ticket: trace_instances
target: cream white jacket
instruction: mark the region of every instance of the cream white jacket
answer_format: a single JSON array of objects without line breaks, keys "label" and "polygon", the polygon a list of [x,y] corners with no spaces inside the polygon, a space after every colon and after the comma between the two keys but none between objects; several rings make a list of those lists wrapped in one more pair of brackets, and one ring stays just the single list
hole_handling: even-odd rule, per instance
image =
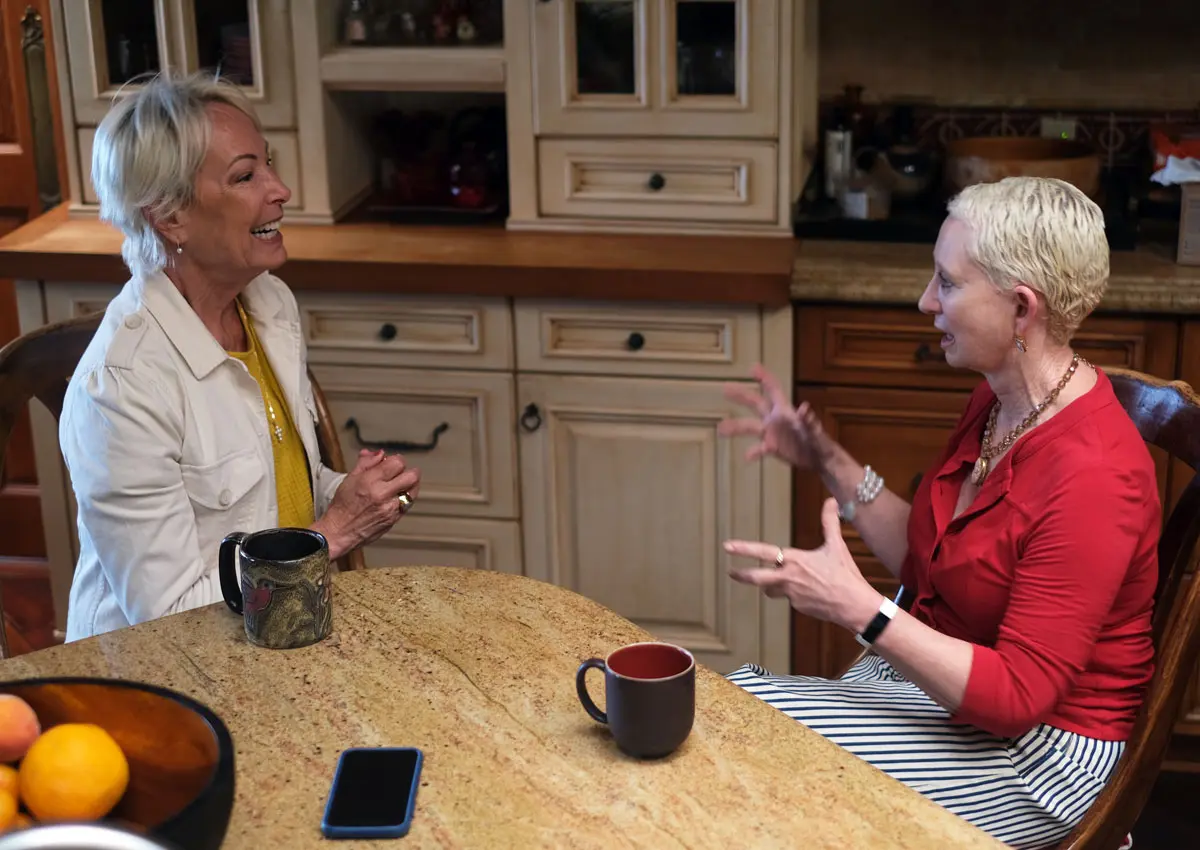
[{"label": "cream white jacket", "polygon": [[[67,390],[59,426],[60,443],[78,506],[79,557],[70,594],[66,640],[70,641],[222,600],[217,549],[226,533],[275,527],[278,523],[274,462],[259,388],[242,363],[226,354],[165,274],[131,279],[107,308],[102,324],[81,360]],[[314,507],[320,517],[344,477],[321,465],[315,427],[316,417],[297,305],[288,287],[266,272],[253,280],[244,292],[244,301],[303,441],[313,479]]]}]

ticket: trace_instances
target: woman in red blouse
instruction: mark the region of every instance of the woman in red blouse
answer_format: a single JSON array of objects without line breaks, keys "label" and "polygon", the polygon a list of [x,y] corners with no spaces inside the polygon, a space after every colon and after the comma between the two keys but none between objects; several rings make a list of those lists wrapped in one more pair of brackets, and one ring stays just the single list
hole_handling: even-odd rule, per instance
[{"label": "woman in red blouse", "polygon": [[[1101,210],[1073,185],[1046,178],[1012,178],[968,188],[952,200],[933,253],[934,274],[917,304],[944,335],[941,342],[948,364],[983,374],[955,431],[909,504],[828,436],[807,404],[795,408],[771,375],[757,371],[763,394],[731,387],[727,392],[758,415],[723,423],[723,432],[756,437],[751,458],[769,454],[819,474],[832,496],[823,507],[824,546],[809,552],[746,541],[728,541],[727,552],[772,563],[770,567],[735,570],[734,578],[787,598],[797,611],[847,628],[872,650],[840,680],[774,676],[753,664],[731,673],[730,679],[1016,848],[1056,844],[1078,823],[1116,766],[1153,670],[1151,623],[1161,511],[1152,459],[1104,374],[1072,352],[1071,336],[1102,298],[1109,274],[1109,253]],[[900,579],[914,603],[905,613],[868,584],[844,544],[839,522],[850,521],[879,560]]]}]

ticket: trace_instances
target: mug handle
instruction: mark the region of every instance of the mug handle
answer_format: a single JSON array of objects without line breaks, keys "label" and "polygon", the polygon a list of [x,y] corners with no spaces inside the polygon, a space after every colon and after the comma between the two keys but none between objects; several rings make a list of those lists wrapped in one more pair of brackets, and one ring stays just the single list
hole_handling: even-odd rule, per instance
[{"label": "mug handle", "polygon": [[236,567],[238,552],[248,535],[244,532],[231,532],[224,538],[219,548],[219,577],[224,600],[230,610],[239,615],[243,614],[243,600]]},{"label": "mug handle", "polygon": [[591,658],[581,664],[577,671],[576,679],[577,691],[578,696],[586,712],[595,720],[604,724],[608,723],[607,714],[599,709],[595,704],[587,690],[586,683],[586,674],[589,669],[594,668],[606,671],[607,667],[604,660],[599,658]]}]

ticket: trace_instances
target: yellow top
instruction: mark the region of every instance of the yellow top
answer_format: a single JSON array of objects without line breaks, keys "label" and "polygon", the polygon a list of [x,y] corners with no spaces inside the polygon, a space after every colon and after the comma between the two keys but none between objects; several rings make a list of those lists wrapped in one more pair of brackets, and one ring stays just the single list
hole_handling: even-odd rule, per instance
[{"label": "yellow top", "polygon": [[243,363],[260,388],[273,453],[277,494],[279,527],[309,527],[314,521],[313,495],[305,450],[288,410],[281,388],[267,358],[263,352],[253,325],[238,298],[237,307],[246,334],[249,350],[245,352],[226,352]]}]

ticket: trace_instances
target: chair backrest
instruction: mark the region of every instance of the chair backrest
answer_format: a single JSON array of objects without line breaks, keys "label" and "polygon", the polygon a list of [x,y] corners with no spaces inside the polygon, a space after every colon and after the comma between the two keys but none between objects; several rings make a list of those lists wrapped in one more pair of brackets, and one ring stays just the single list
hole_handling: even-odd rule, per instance
[{"label": "chair backrest", "polygon": [[[317,411],[318,420],[316,429],[323,465],[336,472],[343,472],[347,470],[337,430],[325,396],[310,367],[308,374]],[[361,549],[355,549],[336,562],[340,571],[366,569],[365,558]]]},{"label": "chair backrest", "polygon": [[1194,581],[1180,594],[1184,574],[1200,562],[1197,540],[1200,536],[1200,399],[1187,383],[1166,381],[1130,370],[1105,368],[1116,393],[1145,440],[1189,465],[1196,472],[1167,520],[1159,545],[1159,576],[1152,622],[1157,665],[1132,733],[1113,776],[1080,823],[1059,847],[1074,850],[1115,850],[1132,829],[1147,800],[1163,761],[1191,675],[1200,657],[1200,581]]},{"label": "chair backrest", "polygon": [[[0,349],[0,482],[3,482],[4,462],[10,437],[19,417],[29,401],[36,397],[58,420],[69,380],[104,316],[98,312],[40,327],[12,341]],[[323,463],[335,471],[345,471],[344,459],[337,433],[324,395],[310,369],[308,373],[316,403],[318,416],[317,437]],[[356,550],[336,562],[340,570],[360,569],[366,566],[361,551]],[[0,595],[0,658],[8,657],[8,649],[2,614],[4,601]]]},{"label": "chair backrest", "polygon": [[[67,386],[77,364],[103,318],[99,313],[43,326],[11,341],[0,350],[0,483],[3,479],[5,459],[12,431],[31,398],[38,398],[58,420]],[[8,646],[2,616],[0,616],[0,658],[8,657]],[[3,599],[0,595],[0,612],[3,612]]]}]

